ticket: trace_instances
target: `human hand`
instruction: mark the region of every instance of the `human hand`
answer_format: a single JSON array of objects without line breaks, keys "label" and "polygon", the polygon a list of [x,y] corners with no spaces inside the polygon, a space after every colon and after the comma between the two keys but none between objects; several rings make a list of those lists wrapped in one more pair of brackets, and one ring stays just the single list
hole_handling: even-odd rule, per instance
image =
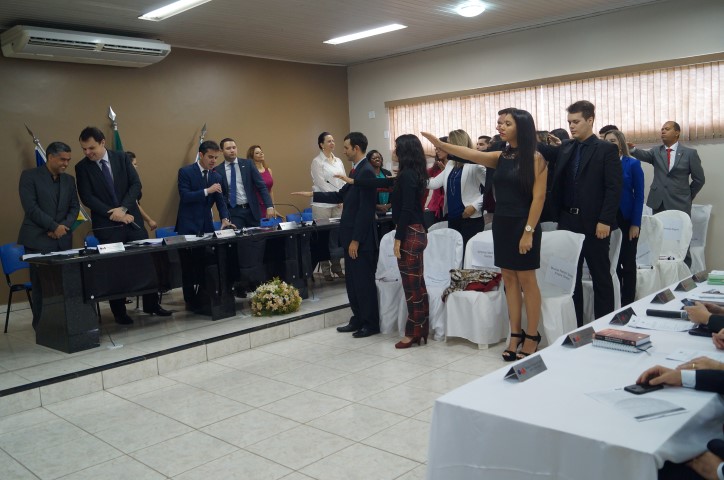
[{"label": "human hand", "polygon": [[295,195],[300,196],[311,198],[313,197],[313,192],[309,191],[300,191],[298,192],[291,192],[291,195]]},{"label": "human hand", "polygon": [[61,224],[52,232],[54,235],[52,238],[58,239],[68,233],[69,229],[67,226]]},{"label": "human hand", "polygon": [[233,224],[231,223],[229,219],[222,219],[221,222],[221,229],[230,228],[236,229],[237,227]]},{"label": "human hand", "polygon": [[610,226],[599,222],[596,226],[596,237],[599,239],[603,239],[608,237],[610,233]]},{"label": "human hand", "polygon": [[444,145],[437,137],[430,133],[426,132],[421,132],[421,135],[431,142],[434,147],[444,151],[443,145]]},{"label": "human hand", "polygon": [[354,183],[354,179],[342,174],[335,174],[334,177],[343,180],[345,183],[353,185]]},{"label": "human hand", "polygon": [[126,213],[120,221],[125,224],[129,224],[133,222],[135,218],[133,215],[129,214]]},{"label": "human hand", "polygon": [[476,211],[475,207],[473,205],[470,205],[466,206],[462,214],[462,218],[470,218]]},{"label": "human hand", "polygon": [[694,306],[684,307],[685,311],[687,312],[689,321],[699,324],[708,324],[711,314],[705,305],[699,302],[694,302]]},{"label": "human hand", "polygon": [[639,237],[640,231],[640,227],[632,225],[629,230],[629,241]]},{"label": "human hand", "polygon": [[700,356],[678,366],[677,365],[677,370],[724,370],[724,364],[705,356]]},{"label": "human hand", "polygon": [[713,333],[712,337],[712,341],[715,346],[718,350],[724,350],[724,330],[723,328],[720,332],[714,333]]},{"label": "human hand", "polygon": [[348,248],[348,252],[351,259],[356,259],[358,255],[359,242],[355,240],[352,240],[349,245]]},{"label": "human hand", "polygon": [[158,226],[157,222],[152,219],[148,219],[150,220],[147,222],[149,226],[149,229],[152,231],[156,230],[158,227]]},{"label": "human hand", "polygon": [[124,217],[126,213],[122,208],[123,207],[118,207],[110,209],[106,212],[110,214],[110,220],[117,222],[122,222]]},{"label": "human hand", "polygon": [[631,142],[627,142],[627,147],[628,145],[629,149],[633,149],[637,147],[636,146],[635,144]]},{"label": "human hand", "polygon": [[702,303],[707,309],[710,313],[715,314],[724,314],[724,309],[723,307],[713,303],[707,302],[702,302]]},{"label": "human hand", "polygon": [[706,480],[718,480],[718,476],[717,471],[719,466],[724,460],[711,452],[708,451],[686,463],[688,466]]},{"label": "human hand", "polygon": [[401,240],[397,239],[394,240],[393,250],[394,256],[399,259],[401,258],[401,250],[400,252],[401,246]]},{"label": "human hand", "polygon": [[519,254],[526,254],[532,249],[533,237],[532,233],[524,232],[519,242]]},{"label": "human hand", "polygon": [[561,139],[560,139],[554,135],[550,134],[548,136],[548,144],[554,146],[560,146],[562,143]]},{"label": "human hand", "polygon": [[272,218],[274,217],[276,212],[274,208],[275,207],[270,207],[266,209],[266,218]]},{"label": "human hand", "polygon": [[222,191],[221,185],[219,183],[215,183],[209,187],[206,188],[207,194],[216,193],[221,193]]},{"label": "human hand", "polygon": [[649,383],[651,385],[659,385],[661,384],[677,386],[681,386],[682,383],[681,378],[681,371],[675,370],[658,365],[643,372],[636,381],[637,384]]}]

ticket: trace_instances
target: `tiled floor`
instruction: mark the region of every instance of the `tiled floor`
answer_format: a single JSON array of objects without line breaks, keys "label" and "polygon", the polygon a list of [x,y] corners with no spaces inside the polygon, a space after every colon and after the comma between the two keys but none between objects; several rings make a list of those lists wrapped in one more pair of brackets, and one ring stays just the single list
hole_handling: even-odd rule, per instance
[{"label": "tiled floor", "polygon": [[102,391],[0,418],[0,470],[7,479],[212,479],[283,479],[289,480],[394,479],[424,479],[430,421],[434,400],[444,393],[504,365],[499,356],[502,345],[481,352],[468,343],[437,343],[395,351],[396,336],[379,335],[363,339],[353,339],[350,334],[341,334],[331,327]]}]

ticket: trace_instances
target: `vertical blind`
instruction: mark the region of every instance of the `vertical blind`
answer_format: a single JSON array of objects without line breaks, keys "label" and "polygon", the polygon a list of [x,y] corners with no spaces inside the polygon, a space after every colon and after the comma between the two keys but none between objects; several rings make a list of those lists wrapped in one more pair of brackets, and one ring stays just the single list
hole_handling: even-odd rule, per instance
[{"label": "vertical blind", "polygon": [[[530,87],[394,106],[388,109],[391,142],[401,134],[428,131],[441,136],[461,127],[473,138],[483,135],[493,136],[496,132],[497,112],[504,108],[513,107],[529,111],[534,116],[537,130],[567,129],[567,106],[579,100],[590,100],[596,107],[595,130],[607,124],[614,124],[627,135],[627,140],[637,143],[659,143],[661,126],[667,121],[674,120],[682,126],[682,140],[695,140],[721,138],[724,134],[722,81],[724,81],[724,62],[707,63],[542,85]],[[427,151],[431,151],[431,145],[423,139]]]}]

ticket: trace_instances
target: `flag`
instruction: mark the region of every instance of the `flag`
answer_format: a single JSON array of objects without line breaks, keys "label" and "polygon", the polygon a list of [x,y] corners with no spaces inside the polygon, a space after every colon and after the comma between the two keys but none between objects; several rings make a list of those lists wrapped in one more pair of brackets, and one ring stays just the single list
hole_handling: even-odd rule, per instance
[{"label": "flag", "polygon": [[36,162],[37,166],[42,166],[46,164],[46,158],[45,153],[38,143],[38,144],[35,145],[35,154]]},{"label": "flag", "polygon": [[117,151],[124,151],[119,132],[117,128],[118,127],[114,127],[114,149]]}]

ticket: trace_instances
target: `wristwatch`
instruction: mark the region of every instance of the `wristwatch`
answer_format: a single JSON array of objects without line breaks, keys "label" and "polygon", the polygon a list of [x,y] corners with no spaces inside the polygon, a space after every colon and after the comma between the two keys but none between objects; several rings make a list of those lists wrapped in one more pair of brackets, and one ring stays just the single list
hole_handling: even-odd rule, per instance
[{"label": "wristwatch", "polygon": [[525,227],[525,232],[530,233],[532,233],[534,230],[533,226],[527,225]]}]

